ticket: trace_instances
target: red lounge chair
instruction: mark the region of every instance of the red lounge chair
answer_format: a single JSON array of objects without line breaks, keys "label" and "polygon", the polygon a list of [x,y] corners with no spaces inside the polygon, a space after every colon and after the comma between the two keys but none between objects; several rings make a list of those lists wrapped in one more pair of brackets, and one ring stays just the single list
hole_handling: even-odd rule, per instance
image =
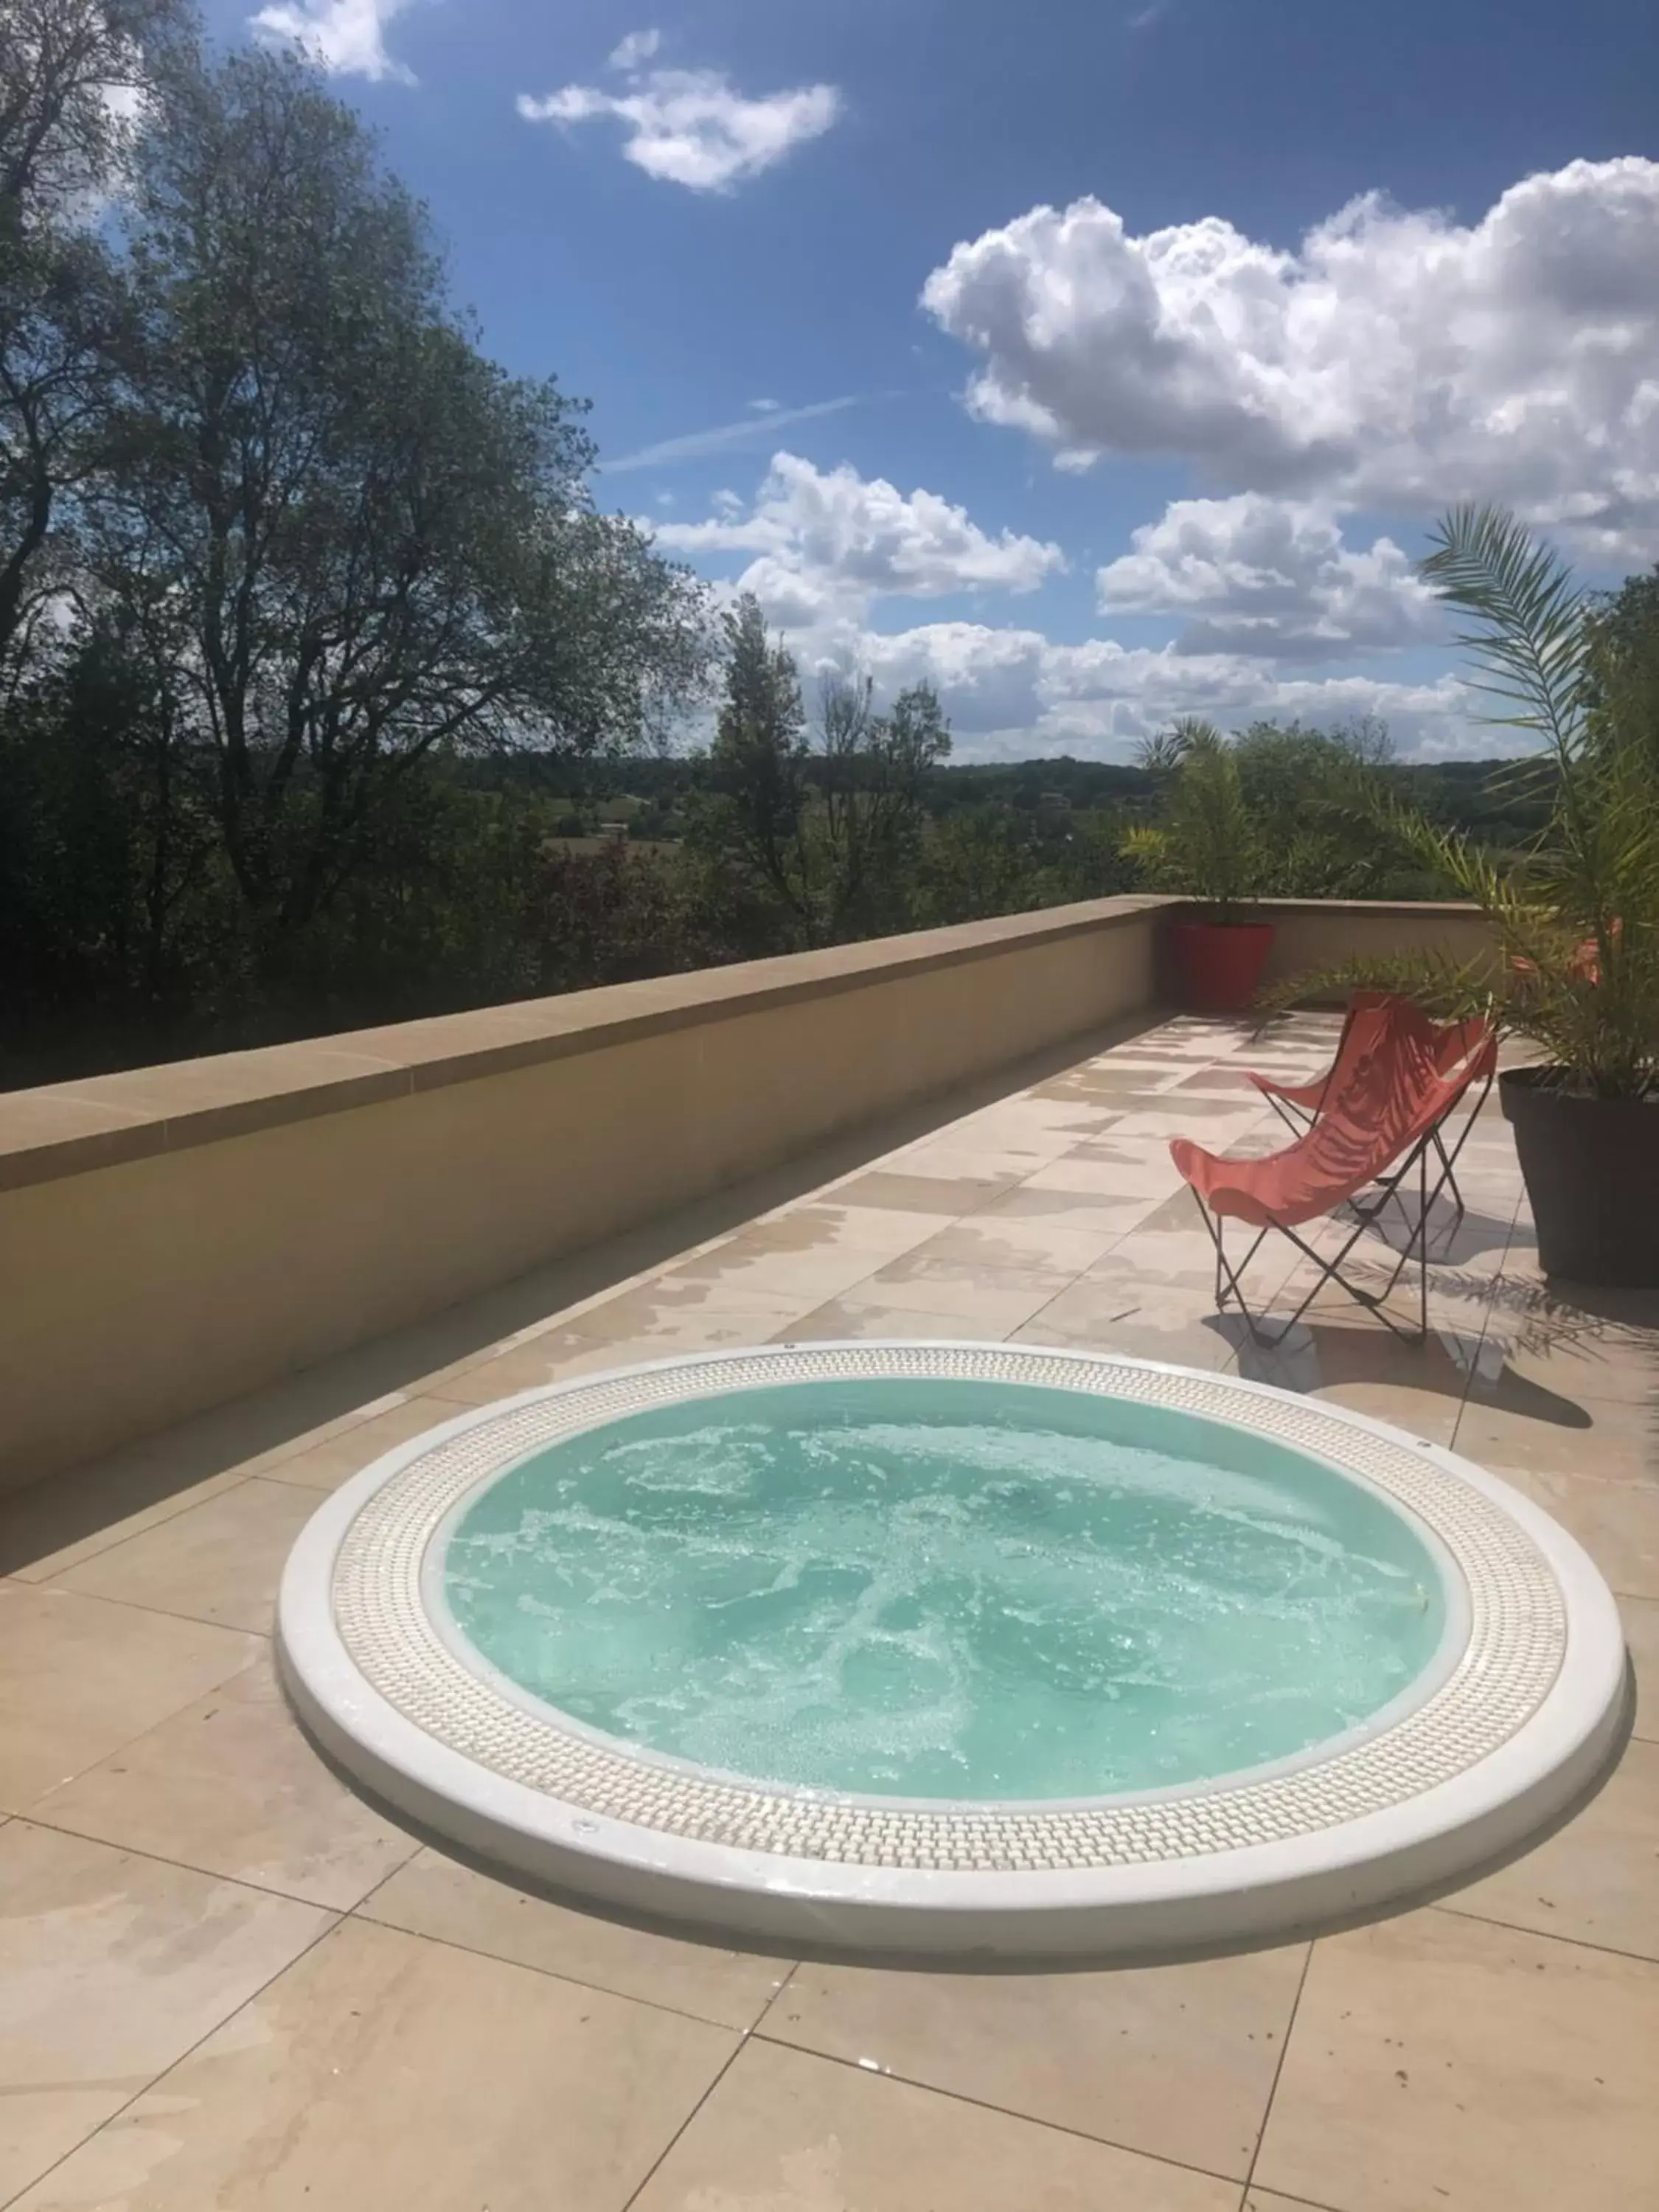
[{"label": "red lounge chair", "polygon": [[[1379,1031],[1377,1016],[1389,1006],[1413,1004],[1396,994],[1358,989],[1352,993],[1333,1063],[1324,1074],[1303,1085],[1284,1085],[1262,1073],[1247,1070],[1249,1080],[1289,1127],[1299,1135],[1312,1127],[1327,1097],[1339,1094],[1354,1062],[1373,1048]],[[1490,1031],[1490,1024],[1481,1020],[1449,1025],[1437,1030],[1436,1058],[1443,1073],[1460,1065]],[[1443,1132],[1438,1126],[1432,1133],[1433,1145],[1445,1170],[1445,1185],[1459,1220],[1466,1210],[1446,1150]]]},{"label": "red lounge chair", "polygon": [[[1194,1194],[1217,1253],[1217,1305],[1233,1298],[1258,1343],[1280,1342],[1328,1281],[1334,1281],[1404,1338],[1419,1342],[1427,1336],[1427,1237],[1430,1214],[1496,1073],[1497,1042],[1485,1022],[1460,1025],[1454,1041],[1408,1001],[1391,998],[1354,1012],[1340,1086],[1328,1082],[1313,1125],[1286,1149],[1265,1158],[1231,1159],[1212,1155],[1185,1138],[1171,1141],[1171,1157]],[[1314,1286],[1277,1333],[1269,1335],[1245,1302],[1240,1279],[1270,1231],[1281,1231],[1318,1270]],[[1387,1203],[1397,1198],[1413,1169],[1417,1176],[1416,1210],[1407,1208],[1408,1239],[1381,1291],[1361,1289],[1340,1272],[1350,1252]],[[1386,1312],[1383,1304],[1413,1256],[1420,1270],[1420,1320],[1417,1330],[1406,1330]],[[1347,1206],[1358,1218],[1333,1260],[1322,1259],[1298,1230]],[[1477,1084],[1479,1097],[1449,1154],[1441,1146],[1439,1170],[1431,1188],[1428,1160],[1448,1115]],[[1223,1224],[1231,1216],[1257,1231],[1241,1262],[1226,1256]]]}]

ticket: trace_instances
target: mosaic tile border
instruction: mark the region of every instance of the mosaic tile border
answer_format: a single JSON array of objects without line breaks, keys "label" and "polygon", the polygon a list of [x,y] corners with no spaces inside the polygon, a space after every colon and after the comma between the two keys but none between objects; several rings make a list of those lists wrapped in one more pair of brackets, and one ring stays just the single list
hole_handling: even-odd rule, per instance
[{"label": "mosaic tile border", "polygon": [[[1036,1872],[1146,1865],[1307,1836],[1398,1805],[1459,1775],[1503,1745],[1538,1711],[1556,1680],[1566,1644],[1565,1601],[1544,1555],[1495,1501],[1401,1442],[1336,1419],[1308,1401],[1218,1377],[1017,1347],[850,1346],[787,1347],[671,1364],[514,1403],[422,1451],[377,1489],[353,1519],[336,1553],[331,1593],[335,1626],[351,1661],[381,1698],[436,1741],[491,1772],[590,1814],[685,1838],[831,1864],[924,1870]],[[792,1793],[663,1765],[504,1699],[453,1656],[430,1620],[420,1591],[422,1559],[433,1534],[464,1493],[531,1449],[654,1404],[782,1382],[890,1376],[988,1381],[1119,1395],[1241,1425],[1354,1470],[1418,1515],[1446,1547],[1468,1583],[1470,1632],[1460,1658],[1427,1699],[1387,1728],[1308,1765],[1206,1791],[1042,1808],[928,1808]]]}]

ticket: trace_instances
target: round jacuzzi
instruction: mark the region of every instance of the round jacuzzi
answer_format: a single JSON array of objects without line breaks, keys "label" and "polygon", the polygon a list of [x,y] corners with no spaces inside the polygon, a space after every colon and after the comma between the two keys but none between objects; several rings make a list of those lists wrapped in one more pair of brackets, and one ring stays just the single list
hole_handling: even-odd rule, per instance
[{"label": "round jacuzzi", "polygon": [[558,1385],[467,1413],[386,1455],[330,1498],[299,1537],[283,1581],[278,1632],[285,1678],[303,1719],[346,1769],[399,1808],[501,1868],[632,1911],[750,1937],[899,1954],[1098,1956],[1239,1941],[1340,1917],[1451,1880],[1523,1839],[1577,1796],[1608,1755],[1624,1713],[1626,1658],[1614,1603],[1578,1546],[1528,1502],[1470,1463],[1365,1418],[1255,1383],[1103,1356],[998,1345],[794,1345],[665,1362]]}]

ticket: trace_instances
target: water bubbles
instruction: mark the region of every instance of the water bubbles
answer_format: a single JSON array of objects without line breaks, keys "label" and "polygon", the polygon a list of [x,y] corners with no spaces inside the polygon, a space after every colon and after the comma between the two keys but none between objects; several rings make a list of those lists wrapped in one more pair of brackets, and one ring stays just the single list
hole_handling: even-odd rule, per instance
[{"label": "water bubbles", "polygon": [[1278,1446],[1192,1456],[1197,1425],[1137,1411],[1130,1436],[1117,1401],[1006,1386],[885,1381],[769,1389],[660,1409],[568,1440],[512,1470],[470,1507],[445,1563],[452,1611],[484,1656],[528,1689],[595,1727],[728,1772],[813,1787],[922,1797],[1086,1796],[1202,1778],[1297,1751],[1385,1703],[1426,1661],[1438,1637],[1437,1578],[1411,1529],[1370,1492]]}]

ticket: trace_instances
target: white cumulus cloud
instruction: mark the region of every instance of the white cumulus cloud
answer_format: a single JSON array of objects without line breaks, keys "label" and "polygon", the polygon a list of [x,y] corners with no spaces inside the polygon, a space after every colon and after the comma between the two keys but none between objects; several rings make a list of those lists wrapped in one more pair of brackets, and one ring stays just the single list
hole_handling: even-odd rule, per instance
[{"label": "white cumulus cloud", "polygon": [[1005,530],[994,537],[975,525],[964,509],[924,489],[905,493],[882,478],[866,480],[846,464],[824,472],[806,459],[780,451],[750,507],[727,497],[717,501],[718,513],[708,520],[659,526],[656,540],[666,550],[690,553],[746,553],[757,556],[739,580],[739,588],[754,591],[774,621],[793,630],[857,614],[878,596],[897,595],[926,598],[983,590],[1030,592],[1066,564],[1058,546]]},{"label": "white cumulus cloud", "polygon": [[661,32],[651,27],[629,33],[621,40],[608,57],[608,66],[620,71],[630,71],[639,68],[656,54],[661,45]]},{"label": "white cumulus cloud", "polygon": [[409,0],[280,0],[280,3],[265,6],[250,19],[257,33],[268,41],[296,40],[331,73],[360,75],[373,81],[415,82],[411,70],[387,53],[384,40],[385,26],[407,6]]},{"label": "white cumulus cloud", "polygon": [[1173,501],[1159,521],[1133,531],[1132,550],[1097,571],[1098,601],[1103,611],[1129,611],[1175,617],[1183,624],[1175,643],[1179,653],[1229,652],[1311,661],[1444,640],[1445,628],[1437,601],[1401,548],[1383,536],[1366,549],[1349,549],[1333,511],[1322,504],[1244,493],[1225,499]]},{"label": "white cumulus cloud", "polygon": [[[526,119],[573,126],[599,118],[612,117],[625,125],[623,155],[652,177],[702,191],[726,191],[774,167],[796,146],[825,133],[842,112],[838,89],[822,82],[758,95],[744,94],[723,70],[657,69],[633,76],[620,94],[574,82],[542,98],[520,94],[517,111]],[[637,43],[656,33],[635,33],[616,50],[611,61],[624,69],[651,52]]]},{"label": "white cumulus cloud", "polygon": [[1182,655],[1171,647],[1130,647],[1107,638],[1064,644],[1033,629],[957,622],[921,625],[903,632],[880,634],[847,628],[817,641],[815,658],[822,664],[868,668],[884,692],[924,679],[935,686],[957,735],[958,757],[1024,757],[1068,753],[1085,757],[1127,758],[1141,740],[1180,714],[1201,714],[1234,729],[1260,717],[1328,727],[1376,714],[1387,721],[1402,756],[1513,750],[1504,734],[1470,727],[1467,694],[1452,675],[1422,684],[1392,683],[1350,675],[1285,679],[1257,657],[1229,654]]},{"label": "white cumulus cloud", "polygon": [[927,282],[922,301],[940,325],[982,356],[968,395],[977,416],[1036,432],[1078,468],[1108,454],[1180,456],[1218,489],[1271,489],[1389,512],[1419,514],[1460,498],[1496,498],[1611,559],[1650,557],[1659,534],[1659,162],[1632,157],[1571,164],[1516,183],[1474,223],[1460,224],[1441,211],[1403,211],[1376,194],[1353,202],[1287,252],[1252,239],[1218,216],[1133,236],[1116,213],[1091,197],[1060,210],[1041,206],[957,247]]},{"label": "white cumulus cloud", "polygon": [[[878,599],[935,598],[988,590],[1029,593],[1066,565],[1059,546],[1006,530],[994,536],[943,497],[779,452],[753,498],[717,491],[705,520],[659,521],[654,535],[661,550],[696,556],[750,556],[739,574],[714,586],[721,600],[751,591],[807,674],[828,668],[868,671],[884,696],[919,680],[933,684],[953,721],[961,757],[1020,757],[1069,751],[1086,757],[1127,757],[1138,742],[1182,714],[1203,714],[1232,728],[1261,717],[1327,726],[1374,714],[1389,721],[1402,754],[1513,750],[1512,738],[1472,725],[1468,696],[1455,675],[1409,683],[1299,666],[1285,641],[1313,660],[1319,623],[1346,623],[1354,645],[1407,641],[1396,618],[1371,605],[1401,592],[1415,621],[1419,590],[1388,540],[1354,554],[1314,509],[1275,513],[1276,502],[1182,502],[1136,538],[1112,589],[1188,620],[1169,644],[1130,647],[1107,635],[1062,641],[1034,627],[963,619],[881,631],[869,619]],[[1284,563],[1289,582],[1267,609],[1260,601],[1269,588],[1245,573]],[[1279,634],[1267,648],[1255,625],[1271,620]],[[1218,621],[1218,635],[1200,642],[1200,621]]]}]

